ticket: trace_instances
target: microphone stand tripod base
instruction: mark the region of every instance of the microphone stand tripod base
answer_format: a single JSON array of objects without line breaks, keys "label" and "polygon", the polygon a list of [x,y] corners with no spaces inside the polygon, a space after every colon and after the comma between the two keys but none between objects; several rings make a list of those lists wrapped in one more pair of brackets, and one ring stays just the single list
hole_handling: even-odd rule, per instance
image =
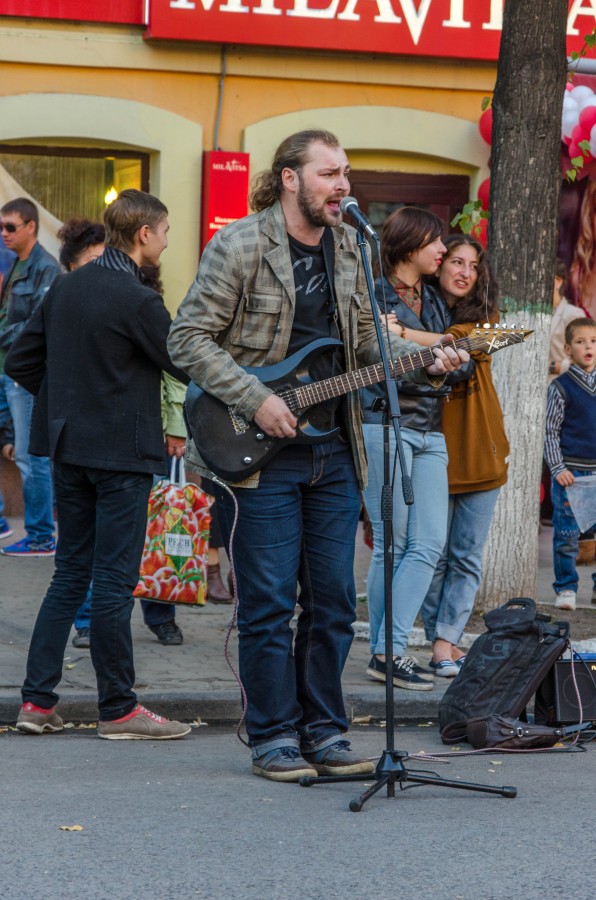
[{"label": "microphone stand tripod base", "polygon": [[395,784],[409,782],[416,784],[430,784],[477,792],[497,794],[504,797],[514,799],[517,795],[517,788],[512,786],[497,786],[446,779],[439,775],[406,769],[404,762],[408,757],[408,752],[397,750],[384,750],[375,771],[374,776],[361,774],[337,776],[303,776],[297,781],[302,787],[309,787],[316,784],[343,782],[360,782],[374,780],[374,784],[358,797],[351,800],[349,804],[350,812],[360,812],[364,803],[387,785],[387,797],[395,798]]}]

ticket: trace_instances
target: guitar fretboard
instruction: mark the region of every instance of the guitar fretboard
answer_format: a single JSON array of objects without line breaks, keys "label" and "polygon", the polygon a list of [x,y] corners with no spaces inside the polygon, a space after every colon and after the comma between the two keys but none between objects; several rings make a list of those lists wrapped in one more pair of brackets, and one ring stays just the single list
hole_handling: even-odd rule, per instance
[{"label": "guitar fretboard", "polygon": [[[280,395],[291,408],[306,409],[313,405],[380,382],[386,379],[382,362],[373,365],[299,387],[282,391]],[[390,362],[389,366],[392,377],[403,375],[431,365],[435,362],[436,358],[431,347],[423,347],[417,352],[399,357]],[[470,351],[482,349],[487,350],[489,343],[486,333],[472,337],[468,336],[448,343],[444,346]],[[498,335],[502,342],[499,345],[499,349],[509,344],[523,341],[523,334],[503,332]]]}]

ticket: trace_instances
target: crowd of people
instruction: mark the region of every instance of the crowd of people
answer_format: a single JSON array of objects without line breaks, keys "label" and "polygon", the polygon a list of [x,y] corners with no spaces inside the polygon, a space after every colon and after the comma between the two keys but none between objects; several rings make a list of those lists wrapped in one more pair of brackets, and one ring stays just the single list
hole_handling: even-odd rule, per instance
[{"label": "crowd of people", "polygon": [[[352,642],[355,613],[354,544],[363,501],[372,526],[373,548],[367,586],[370,629],[369,677],[407,690],[430,691],[435,677],[456,678],[466,657],[459,644],[480,583],[482,556],[499,490],[506,481],[509,448],[488,354],[457,349],[451,338],[466,338],[478,322],[499,322],[498,286],[482,243],[467,235],[444,236],[444,223],[430,211],[410,206],[394,210],[383,226],[374,301],[384,317],[384,339],[392,360],[429,347],[429,364],[399,377],[400,433],[415,502],[406,503],[397,483],[392,493],[391,548],[393,657],[385,654],[383,483],[384,386],[378,384],[317,405],[305,430],[291,392],[276,393],[267,382],[266,371],[292,358],[299,368],[318,340],[310,374],[317,381],[379,362],[380,352],[363,261],[354,229],[343,224],[340,202],[349,192],[349,163],[339,140],[325,130],[294,133],[279,145],[270,168],[255,180],[249,202],[254,213],[219,230],[203,251],[198,272],[172,323],[163,302],[158,263],[168,241],[167,209],[155,196],[127,189],[105,210],[105,226],[75,218],[60,230],[62,273],[37,240],[37,210],[30,201],[16,200],[0,209],[4,241],[17,257],[3,284],[0,307],[0,440],[22,474],[27,537],[1,551],[14,556],[55,554],[55,570],[32,633],[17,728],[35,735],[64,727],[56,708],[64,651],[74,622],[74,646],[90,648],[98,684],[99,736],[106,739],[181,738],[189,726],[162,718],[137,702],[130,618],[145,533],[147,501],[153,480],[166,474],[168,456],[181,457],[216,500],[208,571],[211,602],[230,603],[236,588],[240,676],[247,698],[246,724],[254,774],[277,781],[294,781],[304,775],[369,773],[375,766],[351,748],[340,678]],[[565,331],[564,353],[572,365],[549,388],[547,463],[553,476],[557,607],[574,608],[573,530],[564,488],[595,469],[593,433],[577,427],[577,410],[595,399],[596,325],[578,312]],[[232,484],[216,479],[201,455],[200,433],[188,440],[181,413],[185,385],[191,379],[217,400],[240,434],[251,424],[271,453],[265,466]],[[172,605],[142,601],[144,621],[164,645],[183,642]],[[433,650],[429,669],[406,652],[408,635],[419,613]],[[217,550],[231,542],[234,585],[222,583]],[[0,539],[12,532],[0,509]],[[298,596],[300,609],[295,636],[290,626]],[[53,503],[57,511],[58,543],[54,543]],[[320,431],[332,432],[333,440],[316,439]]]}]

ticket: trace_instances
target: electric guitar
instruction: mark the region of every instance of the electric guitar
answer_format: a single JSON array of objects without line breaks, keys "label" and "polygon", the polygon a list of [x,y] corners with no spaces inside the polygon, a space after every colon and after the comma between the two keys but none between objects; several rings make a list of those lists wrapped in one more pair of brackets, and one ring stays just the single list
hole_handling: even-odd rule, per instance
[{"label": "electric guitar", "polygon": [[[235,482],[243,480],[262,468],[288,443],[295,442],[310,444],[332,441],[340,429],[322,430],[316,424],[316,409],[318,404],[385,380],[383,367],[380,363],[315,382],[310,375],[310,367],[320,354],[341,347],[341,340],[321,337],[278,364],[264,367],[245,367],[244,371],[251,374],[281,397],[298,420],[295,438],[279,438],[268,436],[256,423],[236,414],[232,408],[201,389],[192,381],[186,390],[185,413],[190,433],[203,460],[216,475],[227,481]],[[471,352],[478,350],[488,354],[525,340],[533,331],[513,327],[488,325],[477,328],[466,337],[457,340],[448,345]],[[421,347],[419,351],[399,357],[390,363],[391,375],[396,377],[432,365],[436,358],[430,347]]]}]

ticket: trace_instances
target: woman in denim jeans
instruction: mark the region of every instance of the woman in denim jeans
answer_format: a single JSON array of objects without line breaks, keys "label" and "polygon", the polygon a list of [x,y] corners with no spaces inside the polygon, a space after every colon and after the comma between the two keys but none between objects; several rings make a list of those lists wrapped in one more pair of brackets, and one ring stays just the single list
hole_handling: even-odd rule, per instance
[{"label": "woman in denim jeans", "polygon": [[[432,689],[433,673],[422,667],[406,653],[408,635],[425,597],[446,540],[447,506],[447,454],[441,423],[443,400],[449,393],[451,380],[461,380],[463,371],[474,366],[469,363],[453,375],[423,384],[400,382],[398,386],[401,415],[400,424],[407,468],[412,482],[414,505],[406,505],[397,479],[393,493],[393,658],[390,671],[394,686],[399,688],[422,691]],[[448,329],[450,318],[449,309],[435,288],[423,282],[423,276],[434,275],[446,250],[441,238],[443,223],[434,213],[414,207],[403,207],[390,214],[383,227],[381,259],[385,277],[379,278],[374,286],[380,309],[389,313],[390,330],[409,340],[430,344],[437,343],[436,335]],[[381,492],[383,481],[383,387],[376,385],[362,391],[363,430],[369,465],[369,481],[363,497],[372,525],[374,547],[367,582],[371,658],[366,674],[379,681],[385,681],[389,667],[385,654],[384,569],[383,523],[381,517]],[[391,456],[395,455],[395,437],[390,433]]]},{"label": "woman in denim jeans", "polygon": [[[433,643],[433,657],[430,665],[437,676],[455,677],[464,659],[464,652],[457,647],[473,607],[481,576],[482,556],[499,490],[506,480],[509,445],[504,429],[502,412],[492,379],[490,355],[474,352],[475,371],[467,381],[454,385],[443,415],[443,427],[449,458],[448,474],[449,494],[447,540],[421,611],[427,639]],[[438,286],[453,315],[448,331],[456,338],[467,336],[479,322],[497,323],[498,319],[498,287],[483,246],[470,235],[451,235],[444,240],[447,250],[438,272]]]}]

